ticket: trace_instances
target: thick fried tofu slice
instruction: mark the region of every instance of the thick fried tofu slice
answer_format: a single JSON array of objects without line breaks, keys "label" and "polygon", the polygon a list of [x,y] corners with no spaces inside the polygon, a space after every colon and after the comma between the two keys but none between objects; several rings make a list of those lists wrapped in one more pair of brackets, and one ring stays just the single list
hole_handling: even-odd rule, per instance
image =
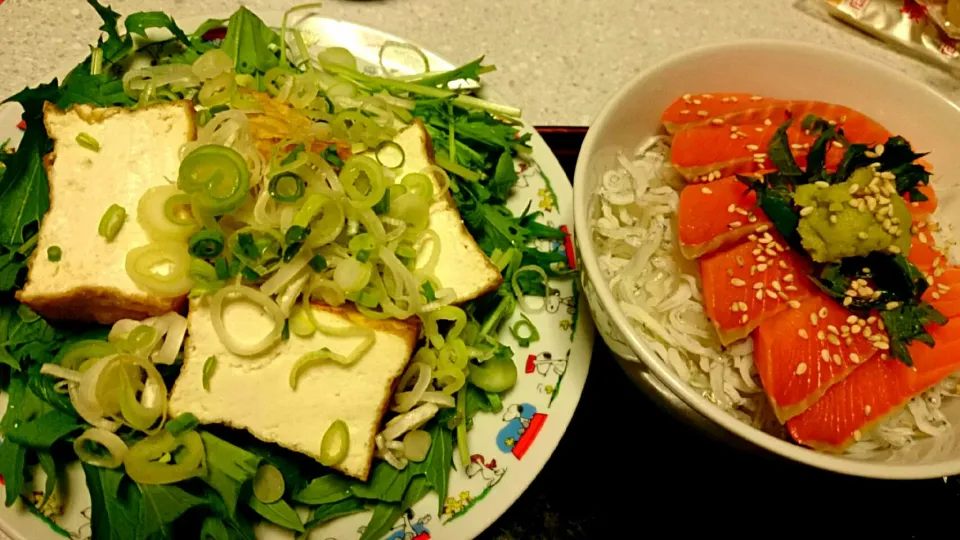
[{"label": "thick fried tofu slice", "polygon": [[[465,227],[453,199],[448,194],[432,205],[430,211],[429,228],[437,233],[440,239],[440,251],[439,258],[433,273],[443,288],[452,288],[456,293],[456,305],[479,297],[497,288],[502,282],[501,273],[485,254]],[[404,150],[405,159],[397,174],[398,182],[407,174],[421,172],[425,168],[434,164],[432,142],[422,123],[416,121],[399,132],[393,140]],[[418,264],[422,264],[436,247],[427,242],[418,258]],[[435,192],[439,192],[440,185],[436,174],[431,174]]]},{"label": "thick fried tofu slice", "polygon": [[[134,283],[125,270],[125,255],[132,249],[149,243],[150,239],[137,221],[138,201],[149,188],[176,182],[180,162],[179,153],[183,144],[196,138],[195,112],[191,101],[180,101],[159,104],[134,110],[122,108],[96,108],[81,104],[64,111],[47,102],[43,111],[47,130],[54,143],[54,150],[44,159],[49,182],[50,208],[42,221],[37,244],[30,261],[26,284],[16,295],[19,300],[46,318],[91,321],[108,324],[124,318],[142,319],[181,307],[184,297],[164,298],[149,294]],[[127,217],[116,239],[109,242],[98,234],[99,220],[113,203],[126,209]],[[81,132],[98,141],[99,151],[90,150],[76,141]],[[59,263],[48,260],[47,251],[50,246],[60,246],[63,255]]]},{"label": "thick fried tofu slice", "polygon": [[[346,458],[334,468],[351,477],[367,480],[376,448],[374,440],[397,383],[414,351],[420,330],[419,319],[414,317],[407,321],[370,319],[359,314],[352,306],[336,308],[320,304],[314,304],[314,314],[320,324],[335,327],[360,325],[374,330],[376,337],[373,347],[350,367],[328,362],[308,369],[299,378],[296,391],[289,386],[289,376],[294,365],[305,354],[325,348],[346,355],[356,347],[361,338],[329,336],[318,332],[308,337],[291,336],[263,354],[243,357],[227,353],[214,329],[206,301],[192,301],[190,309],[183,367],[170,396],[169,407],[172,416],[192,412],[202,424],[221,424],[245,430],[261,440],[273,443],[319,460],[323,435],[335,420],[343,420],[348,427],[350,444]],[[224,311],[224,321],[231,334],[255,341],[268,332],[273,324],[260,310],[251,304],[236,302],[227,305]],[[209,391],[203,388],[203,365],[210,356],[216,356],[216,368],[209,380]]]}]

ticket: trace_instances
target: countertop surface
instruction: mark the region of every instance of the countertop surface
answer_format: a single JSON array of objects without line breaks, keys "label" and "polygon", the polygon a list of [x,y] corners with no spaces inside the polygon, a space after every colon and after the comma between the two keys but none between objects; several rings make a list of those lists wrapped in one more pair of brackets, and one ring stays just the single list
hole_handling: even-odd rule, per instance
[{"label": "countertop surface", "polygon": [[[630,383],[598,338],[592,370],[580,406],[563,441],[543,472],[518,502],[481,537],[489,540],[660,537],[655,531],[670,530],[669,536],[687,537],[695,530],[714,535],[734,532],[740,538],[835,537],[849,529],[862,537],[915,538],[956,530],[953,518],[960,491],[957,479],[916,482],[882,482],[848,478],[790,464],[766,456],[737,451],[695,432],[663,413]],[[489,85],[504,101],[522,107],[527,120],[538,125],[588,124],[606,97],[636,73],[678,51],[704,44],[747,38],[779,38],[819,43],[873,57],[937,88],[956,101],[960,99],[960,82],[939,70],[906,57],[832,21],[823,21],[811,12],[818,2],[802,0],[610,0],[579,2],[567,0],[486,1],[412,0],[359,1],[328,0],[324,9],[329,16],[367,24],[410,39],[457,63],[484,54],[501,69],[489,77]],[[38,81],[66,62],[78,61],[97,37],[98,18],[81,0],[0,0],[0,97]],[[194,15],[230,13],[239,3],[229,0],[111,0],[116,11],[163,10],[181,20]],[[281,10],[296,2],[277,0],[253,0],[244,3],[254,10]]]},{"label": "countertop surface", "polygon": [[[456,63],[483,55],[500,69],[486,79],[493,90],[506,102],[523,108],[525,119],[537,125],[587,125],[607,97],[637,73],[679,51],[705,44],[748,38],[774,38],[812,42],[869,56],[933,85],[956,101],[960,99],[960,82],[941,71],[895,52],[834,21],[823,22],[822,0],[614,0],[591,1],[549,0],[451,2],[446,0],[326,0],[322,11],[330,17],[366,24],[414,41]],[[5,96],[39,80],[66,63],[79,61],[98,36],[99,19],[83,0],[4,0],[0,7],[0,96]],[[123,14],[145,10],[162,10],[180,20],[193,16],[229,14],[241,4],[234,0],[109,0],[113,8]],[[249,0],[242,3],[254,10],[284,10],[301,0]]]}]

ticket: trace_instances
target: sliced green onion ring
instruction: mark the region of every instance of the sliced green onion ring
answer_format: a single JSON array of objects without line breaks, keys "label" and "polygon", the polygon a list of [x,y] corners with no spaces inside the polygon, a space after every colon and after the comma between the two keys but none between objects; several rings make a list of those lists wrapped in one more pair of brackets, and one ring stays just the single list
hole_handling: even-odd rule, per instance
[{"label": "sliced green onion ring", "polygon": [[[175,483],[198,476],[203,473],[204,449],[203,442],[199,433],[193,430],[177,437],[164,430],[144,439],[130,447],[123,460],[127,474],[138,484],[150,485]],[[171,458],[165,464],[166,456],[177,459],[175,464]]]},{"label": "sliced green onion ring", "polygon": [[433,181],[427,175],[420,173],[411,173],[402,177],[400,182],[407,190],[427,199],[432,201],[434,194],[434,190]]},{"label": "sliced green onion ring", "polygon": [[366,286],[370,281],[373,268],[371,263],[361,262],[354,258],[347,258],[339,261],[334,271],[334,282],[342,288],[345,294],[349,295],[358,292]]},{"label": "sliced green onion ring", "polygon": [[363,208],[369,208],[376,204],[384,195],[386,188],[383,172],[379,163],[366,156],[354,156],[345,162],[339,176],[340,182],[347,196],[359,206]]},{"label": "sliced green onion ring", "polygon": [[[73,447],[76,454],[81,461],[87,464],[99,467],[111,469],[116,468],[123,464],[124,458],[128,451],[128,447],[120,437],[109,431],[95,427],[88,429],[74,440]],[[93,444],[101,447],[106,453],[95,453],[88,447]]]},{"label": "sliced green onion ring", "polygon": [[529,305],[526,298],[523,294],[519,282],[519,275],[524,272],[532,272],[537,274],[542,278],[544,286],[549,294],[549,279],[546,273],[541,267],[533,265],[527,265],[519,268],[514,272],[511,282],[513,292],[522,310],[528,313],[538,313],[545,309],[546,302],[536,308]]},{"label": "sliced green onion ring", "polygon": [[225,72],[204,83],[197,97],[200,104],[205,107],[210,108],[228,104],[236,90],[237,84],[234,75],[229,72]]},{"label": "sliced green onion ring", "polygon": [[[510,328],[511,333],[521,347],[527,347],[532,343],[538,341],[540,337],[538,330],[529,318],[525,314],[521,313],[522,319],[517,321]],[[526,330],[526,335],[520,332]]]},{"label": "sliced green onion ring", "polygon": [[393,41],[386,41],[380,48],[378,56],[379,64],[385,75],[400,72],[404,74],[421,74],[429,72],[429,60],[422,50],[415,46],[408,43]]},{"label": "sliced green onion ring", "polygon": [[285,483],[284,478],[280,470],[276,467],[268,463],[260,465],[257,471],[253,483],[253,488],[254,496],[261,502],[267,504],[273,503],[281,499],[285,490]]},{"label": "sliced green onion ring", "polygon": [[203,80],[212,79],[222,74],[233,70],[233,61],[224,51],[218,48],[214,48],[204,53],[192,64],[191,68],[193,73],[198,79]]},{"label": "sliced green onion ring", "polygon": [[216,257],[222,253],[224,249],[225,239],[223,233],[217,230],[204,229],[193,234],[189,240],[189,253],[193,256],[203,259]]},{"label": "sliced green onion ring", "polygon": [[113,203],[102,216],[98,226],[98,234],[109,242],[113,241],[121,229],[126,219],[126,210],[121,206]]},{"label": "sliced green onion ring", "polygon": [[82,147],[86,149],[90,150],[94,152],[99,152],[101,148],[99,142],[93,137],[89,134],[85,132],[80,132],[76,137],[76,142]]},{"label": "sliced green onion ring", "polygon": [[382,142],[376,147],[375,154],[378,162],[385,167],[393,169],[401,167],[405,161],[405,154],[403,148],[397,143],[391,140],[387,140]]},{"label": "sliced green onion ring", "polygon": [[202,386],[206,391],[210,391],[210,380],[216,371],[218,363],[216,356],[209,356],[206,360],[203,366],[202,373]]},{"label": "sliced green onion ring", "polygon": [[187,246],[178,242],[166,241],[160,241],[132,249],[127,253],[125,263],[126,272],[135,283],[152,294],[163,297],[175,297],[185,295],[193,286],[193,281],[189,276],[191,258],[187,250]]},{"label": "sliced green onion ring", "polygon": [[137,221],[153,240],[185,240],[200,228],[192,213],[189,196],[173,185],[163,185],[148,189],[140,199],[137,209]]},{"label": "sliced green onion ring", "polygon": [[318,59],[322,62],[326,62],[346,67],[355,70],[357,65],[356,57],[347,49],[343,47],[330,47],[318,53]]},{"label": "sliced green onion ring", "polygon": [[[250,356],[265,351],[279,341],[284,324],[284,317],[282,311],[270,297],[258,290],[240,285],[234,285],[223,288],[212,297],[210,307],[212,315],[212,324],[221,342],[230,352],[242,356]],[[261,340],[253,343],[245,343],[240,341],[227,330],[223,317],[224,304],[227,299],[236,296],[240,297],[260,307],[272,321],[274,326]]]},{"label": "sliced green onion ring", "polygon": [[321,441],[320,462],[323,466],[331,467],[341,463],[349,453],[350,441],[349,431],[346,423],[342,420],[338,419],[332,423],[330,427],[326,430]]},{"label": "sliced green onion ring", "polygon": [[177,186],[184,191],[192,195],[192,203],[201,210],[217,215],[226,214],[238,208],[247,197],[250,184],[250,173],[245,160],[238,152],[228,147],[210,144],[198,147],[185,156],[180,166]]},{"label": "sliced green onion ring", "polygon": [[290,172],[284,172],[271,178],[268,185],[268,191],[273,198],[279,202],[292,203],[301,199],[304,195],[306,186],[304,180],[297,174]]}]

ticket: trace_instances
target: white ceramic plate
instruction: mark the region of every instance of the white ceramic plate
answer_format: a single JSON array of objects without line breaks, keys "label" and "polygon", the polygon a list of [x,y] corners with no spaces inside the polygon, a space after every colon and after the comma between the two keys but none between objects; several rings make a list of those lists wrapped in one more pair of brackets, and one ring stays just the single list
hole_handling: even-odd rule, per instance
[{"label": "white ceramic plate", "polygon": [[[954,434],[922,440],[897,453],[879,452],[865,460],[822,454],[766,434],[732,417],[683,382],[635,332],[613,298],[598,266],[587,219],[592,195],[603,172],[616,166],[616,149],[630,149],[661,131],[661,113],[674,99],[686,93],[717,92],[740,92],[802,100],[815,100],[848,105],[876,119],[894,133],[903,135],[935,165],[932,183],[940,200],[939,220],[955,228],[960,219],[960,157],[955,148],[960,135],[960,111],[951,101],[923,84],[871,60],[819,46],[778,41],[754,40],[707,46],[679,54],[641,73],[610,99],[592,124],[581,151],[575,177],[575,210],[584,286],[599,331],[615,353],[626,361],[641,362],[662,385],[640,381],[681,398],[666,398],[675,407],[685,404],[734,435],[787,458],[832,471],[869,477],[907,479],[943,477],[960,473],[960,438]],[[960,427],[960,399],[950,399],[940,408],[956,429]],[[628,369],[633,377],[647,377],[644,369]]]},{"label": "white ceramic plate", "polygon": [[[544,312],[531,316],[542,338],[529,348],[521,348],[506,331],[500,338],[513,349],[521,377],[505,398],[502,413],[478,415],[468,436],[473,465],[452,472],[448,496],[440,512],[436,493],[432,493],[413,508],[412,518],[402,517],[386,537],[390,539],[474,538],[506,511],[540,472],[559,442],[575,410],[585,382],[592,353],[594,329],[586,310],[580,310],[580,294],[573,279],[555,281]],[[522,169],[519,182],[507,205],[518,214],[531,202],[533,209],[544,212],[543,222],[573,231],[573,190],[555,156],[532,127],[525,127],[532,135],[532,162],[518,165]],[[360,59],[376,66],[380,46],[385,40],[404,41],[400,38],[355,24],[314,16],[294,17],[311,47],[346,46]],[[76,539],[90,538],[90,502],[80,466],[68,468],[63,513],[55,521]],[[0,507],[0,529],[17,540],[42,540],[62,538],[18,503],[11,508]],[[339,519],[314,531],[308,538],[344,540],[357,537],[370,516],[366,513]],[[0,142],[10,137],[15,144],[20,138],[18,106],[0,106]],[[258,538],[270,539],[291,538],[290,534],[268,525],[258,528]],[[454,67],[434,54],[427,52],[432,71],[440,71]],[[571,243],[552,243],[539,247],[564,252],[573,258]],[[282,13],[259,13],[267,23],[279,27]],[[182,28],[193,29],[207,17],[181,21]],[[77,59],[57,74],[63,75],[81,59]],[[0,407],[5,408],[7,395],[0,396]]]}]

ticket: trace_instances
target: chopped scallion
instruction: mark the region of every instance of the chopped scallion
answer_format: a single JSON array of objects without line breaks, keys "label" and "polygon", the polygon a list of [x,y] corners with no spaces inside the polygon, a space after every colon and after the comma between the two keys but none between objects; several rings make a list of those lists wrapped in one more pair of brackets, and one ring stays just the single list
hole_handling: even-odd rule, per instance
[{"label": "chopped scallion", "polygon": [[281,333],[281,340],[285,341],[289,340],[290,334],[289,319],[288,319],[283,322],[285,323],[284,324]]},{"label": "chopped scallion", "polygon": [[303,227],[297,225],[293,225],[286,231],[285,238],[285,243],[289,245],[303,242],[308,238],[309,230]]},{"label": "chopped scallion", "polygon": [[95,152],[99,152],[101,148],[99,142],[86,132],[82,132],[77,135],[75,139],[78,144],[84,148]]},{"label": "chopped scallion", "polygon": [[241,274],[245,280],[252,282],[256,282],[260,280],[261,275],[254,270],[249,267],[245,267],[241,270]]},{"label": "chopped scallion", "polygon": [[[536,327],[527,316],[521,313],[522,320],[517,321],[510,329],[511,333],[521,347],[527,347],[533,342],[538,341],[540,336]],[[526,330],[527,334],[522,334],[520,330]]]},{"label": "chopped scallion", "polygon": [[434,302],[436,299],[435,291],[432,285],[429,281],[425,281],[422,286],[422,290],[425,298],[427,302]]},{"label": "chopped scallion", "polygon": [[200,424],[197,418],[194,414],[188,412],[180,415],[168,421],[165,425],[165,429],[172,435],[176,437],[193,430]]},{"label": "chopped scallion", "polygon": [[92,49],[91,53],[90,74],[94,76],[102,74],[103,56],[103,50],[99,47],[97,47]]},{"label": "chopped scallion", "polygon": [[336,465],[343,461],[346,457],[348,453],[350,441],[349,432],[346,423],[342,420],[337,419],[326,431],[321,442],[320,463],[328,467]]},{"label": "chopped scallion", "polygon": [[218,256],[223,252],[225,240],[223,233],[217,230],[204,229],[192,235],[189,240],[189,253],[195,257],[202,258],[210,258]]},{"label": "chopped scallion", "polygon": [[402,147],[397,143],[391,140],[387,140],[380,143],[375,150],[375,155],[379,163],[385,167],[393,169],[401,167],[405,161],[405,154]]},{"label": "chopped scallion", "polygon": [[50,262],[59,262],[62,257],[62,250],[59,246],[54,245],[47,248],[47,257]]},{"label": "chopped scallion", "polygon": [[115,239],[126,219],[126,212],[124,208],[116,204],[114,204],[109,207],[100,220],[98,228],[98,234],[103,237],[109,242]]},{"label": "chopped scallion", "polygon": [[209,391],[210,387],[210,380],[217,368],[218,361],[216,356],[211,356],[205,361],[202,372],[202,383],[204,390]]},{"label": "chopped scallion", "polygon": [[297,201],[303,197],[306,185],[304,180],[299,175],[289,172],[277,175],[270,179],[268,186],[268,191],[272,198],[279,202],[292,203]]},{"label": "chopped scallion", "polygon": [[309,264],[314,271],[319,272],[324,271],[327,267],[327,262],[323,255],[317,253],[311,260]]}]

